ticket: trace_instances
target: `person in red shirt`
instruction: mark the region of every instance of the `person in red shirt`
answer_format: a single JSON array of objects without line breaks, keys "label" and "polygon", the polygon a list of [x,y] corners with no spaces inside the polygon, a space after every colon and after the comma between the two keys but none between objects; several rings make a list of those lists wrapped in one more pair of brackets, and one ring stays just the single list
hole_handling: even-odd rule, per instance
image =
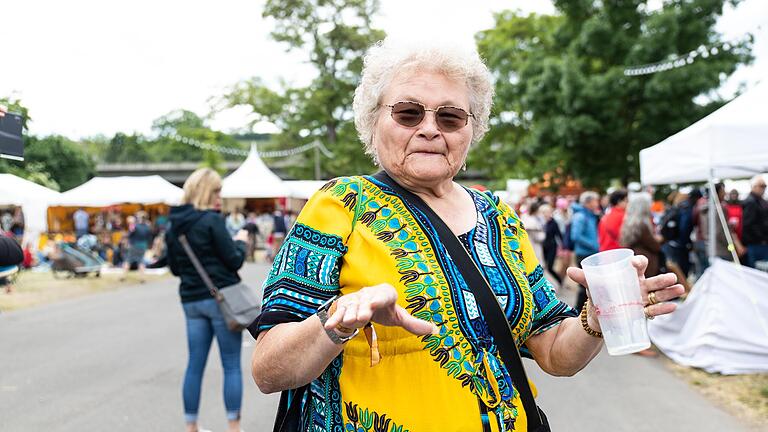
[{"label": "person in red shirt", "polygon": [[622,188],[611,193],[609,197],[610,208],[600,221],[598,227],[598,231],[599,251],[603,251],[620,248],[619,239],[621,227],[624,219],[628,193]]},{"label": "person in red shirt", "polygon": [[728,216],[728,224],[736,233],[740,241],[742,236],[743,213],[742,204],[739,198],[739,192],[734,189],[729,192],[728,198],[724,204],[723,207]]}]

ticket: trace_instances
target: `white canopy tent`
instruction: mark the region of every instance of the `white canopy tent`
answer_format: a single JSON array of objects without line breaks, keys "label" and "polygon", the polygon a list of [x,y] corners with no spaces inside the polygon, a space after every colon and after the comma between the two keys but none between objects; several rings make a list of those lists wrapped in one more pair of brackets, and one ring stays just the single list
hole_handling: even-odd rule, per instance
[{"label": "white canopy tent", "polygon": [[768,274],[763,272],[718,259],[713,257],[712,265],[696,283],[690,295],[673,314],[660,316],[648,323],[649,333],[653,342],[666,355],[679,364],[700,368],[712,373],[731,374],[768,373]]},{"label": "white canopy tent", "polygon": [[290,191],[288,195],[292,198],[307,200],[328,181],[326,180],[295,180],[291,181],[285,181]]},{"label": "white canopy tent", "polygon": [[[649,323],[650,338],[663,352],[678,363],[726,374],[768,372],[768,326],[765,318],[768,314],[768,275],[752,269],[715,258],[715,241],[710,241],[710,266],[693,288],[693,293],[674,313]],[[715,217],[719,217],[730,243],[730,234],[719,202],[715,198],[714,179],[743,178],[768,171],[768,117],[764,112],[764,104],[768,97],[768,82],[758,85],[698,122],[658,144],[640,152],[641,181],[645,184],[656,184],[708,182],[710,191],[710,207],[718,211],[709,211],[709,239],[715,239]]]},{"label": "white canopy tent", "polygon": [[262,161],[257,151],[255,146],[252,146],[249,155],[240,167],[223,180],[221,198],[277,198],[290,196],[291,191],[287,184],[269,169]]},{"label": "white canopy tent", "polygon": [[59,198],[51,203],[51,206],[82,207],[103,207],[127,203],[140,204],[161,204],[176,205],[180,203],[184,191],[157,175],[147,176],[95,177],[83,184],[61,194]]},{"label": "white canopy tent", "polygon": [[641,180],[644,185],[695,182],[704,182],[714,177],[721,178],[744,178],[768,171],[768,117],[765,111],[765,103],[768,98],[768,82],[763,82],[684,130],[651,147],[640,151],[640,162]]},{"label": "white canopy tent", "polygon": [[58,192],[11,174],[0,174],[0,205],[12,205],[21,207],[24,214],[25,224],[25,231],[30,232],[38,233],[47,231],[47,209],[50,203],[57,201],[61,194]]},{"label": "white canopy tent", "polygon": [[[708,238],[715,239],[715,216],[724,219],[719,203],[714,200],[714,179],[739,178],[750,177],[756,174],[768,171],[768,117],[764,112],[765,100],[768,100],[768,82],[763,82],[684,130],[651,147],[640,151],[641,182],[645,184],[661,184],[709,181],[712,208],[717,208],[717,212],[708,212],[710,232]],[[709,255],[715,256],[714,242],[710,242]],[[730,233],[726,232],[726,237],[730,237]]]}]

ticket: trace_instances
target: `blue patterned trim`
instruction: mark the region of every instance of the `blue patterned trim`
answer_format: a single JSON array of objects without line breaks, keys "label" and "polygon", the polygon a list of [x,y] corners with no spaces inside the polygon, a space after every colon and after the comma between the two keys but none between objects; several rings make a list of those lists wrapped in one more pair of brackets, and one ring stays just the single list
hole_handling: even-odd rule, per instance
[{"label": "blue patterned trim", "polygon": [[307,318],[315,312],[320,305],[338,293],[341,262],[341,258],[347,249],[339,236],[324,234],[304,224],[296,223],[277,255],[272,268],[264,284],[264,302],[259,322],[264,322],[265,327],[256,329],[261,331],[275,325],[269,314],[280,313],[284,317],[286,313],[294,316],[299,320]]}]

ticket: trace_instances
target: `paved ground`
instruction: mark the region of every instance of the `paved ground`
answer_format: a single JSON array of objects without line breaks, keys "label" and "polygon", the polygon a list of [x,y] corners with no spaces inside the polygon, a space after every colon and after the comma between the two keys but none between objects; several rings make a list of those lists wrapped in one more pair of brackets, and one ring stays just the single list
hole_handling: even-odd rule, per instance
[{"label": "paved ground", "polygon": [[[0,314],[0,432],[41,431],[182,431],[183,427],[180,387],[185,364],[186,349],[183,316],[177,297],[175,279],[168,280],[13,313]],[[548,414],[554,431],[723,431],[736,432],[745,430],[733,419],[703,399],[663,368],[661,362],[633,356],[611,357],[604,353],[584,371],[573,378],[554,378],[543,375],[532,363],[529,370],[540,391],[539,402]],[[278,397],[261,395],[249,378],[250,336],[245,335],[243,355],[245,391],[242,427],[249,432],[270,431]],[[204,382],[200,423],[216,431],[224,430],[225,419],[221,392],[222,382],[217,350],[213,348]],[[265,266],[247,265],[242,275],[256,285],[266,273]]]}]

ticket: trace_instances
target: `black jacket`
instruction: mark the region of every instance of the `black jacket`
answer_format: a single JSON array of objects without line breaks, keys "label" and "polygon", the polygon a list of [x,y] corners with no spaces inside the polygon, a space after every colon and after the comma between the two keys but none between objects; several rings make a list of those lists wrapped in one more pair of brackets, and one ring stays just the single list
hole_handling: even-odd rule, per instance
[{"label": "black jacket", "polygon": [[178,240],[178,235],[185,234],[193,250],[217,288],[221,288],[238,283],[241,280],[237,272],[243,265],[246,253],[246,244],[241,241],[233,241],[226,229],[224,219],[218,212],[197,210],[190,204],[176,207],[172,207],[169,215],[170,227],[166,235],[167,259],[171,272],[181,278],[180,293],[182,302],[186,302],[212,298],[211,294],[198,274]]},{"label": "black jacket", "polygon": [[22,249],[14,239],[3,235],[0,231],[0,266],[11,266],[20,264],[24,258]]},{"label": "black jacket", "polygon": [[768,244],[768,202],[754,193],[752,193],[743,201],[743,223],[742,242],[746,245],[764,245]]},{"label": "black jacket", "polygon": [[563,238],[558,225],[554,219],[550,219],[545,225],[545,232],[546,236],[543,245],[543,249],[548,250],[556,250],[558,243],[562,243]]}]

